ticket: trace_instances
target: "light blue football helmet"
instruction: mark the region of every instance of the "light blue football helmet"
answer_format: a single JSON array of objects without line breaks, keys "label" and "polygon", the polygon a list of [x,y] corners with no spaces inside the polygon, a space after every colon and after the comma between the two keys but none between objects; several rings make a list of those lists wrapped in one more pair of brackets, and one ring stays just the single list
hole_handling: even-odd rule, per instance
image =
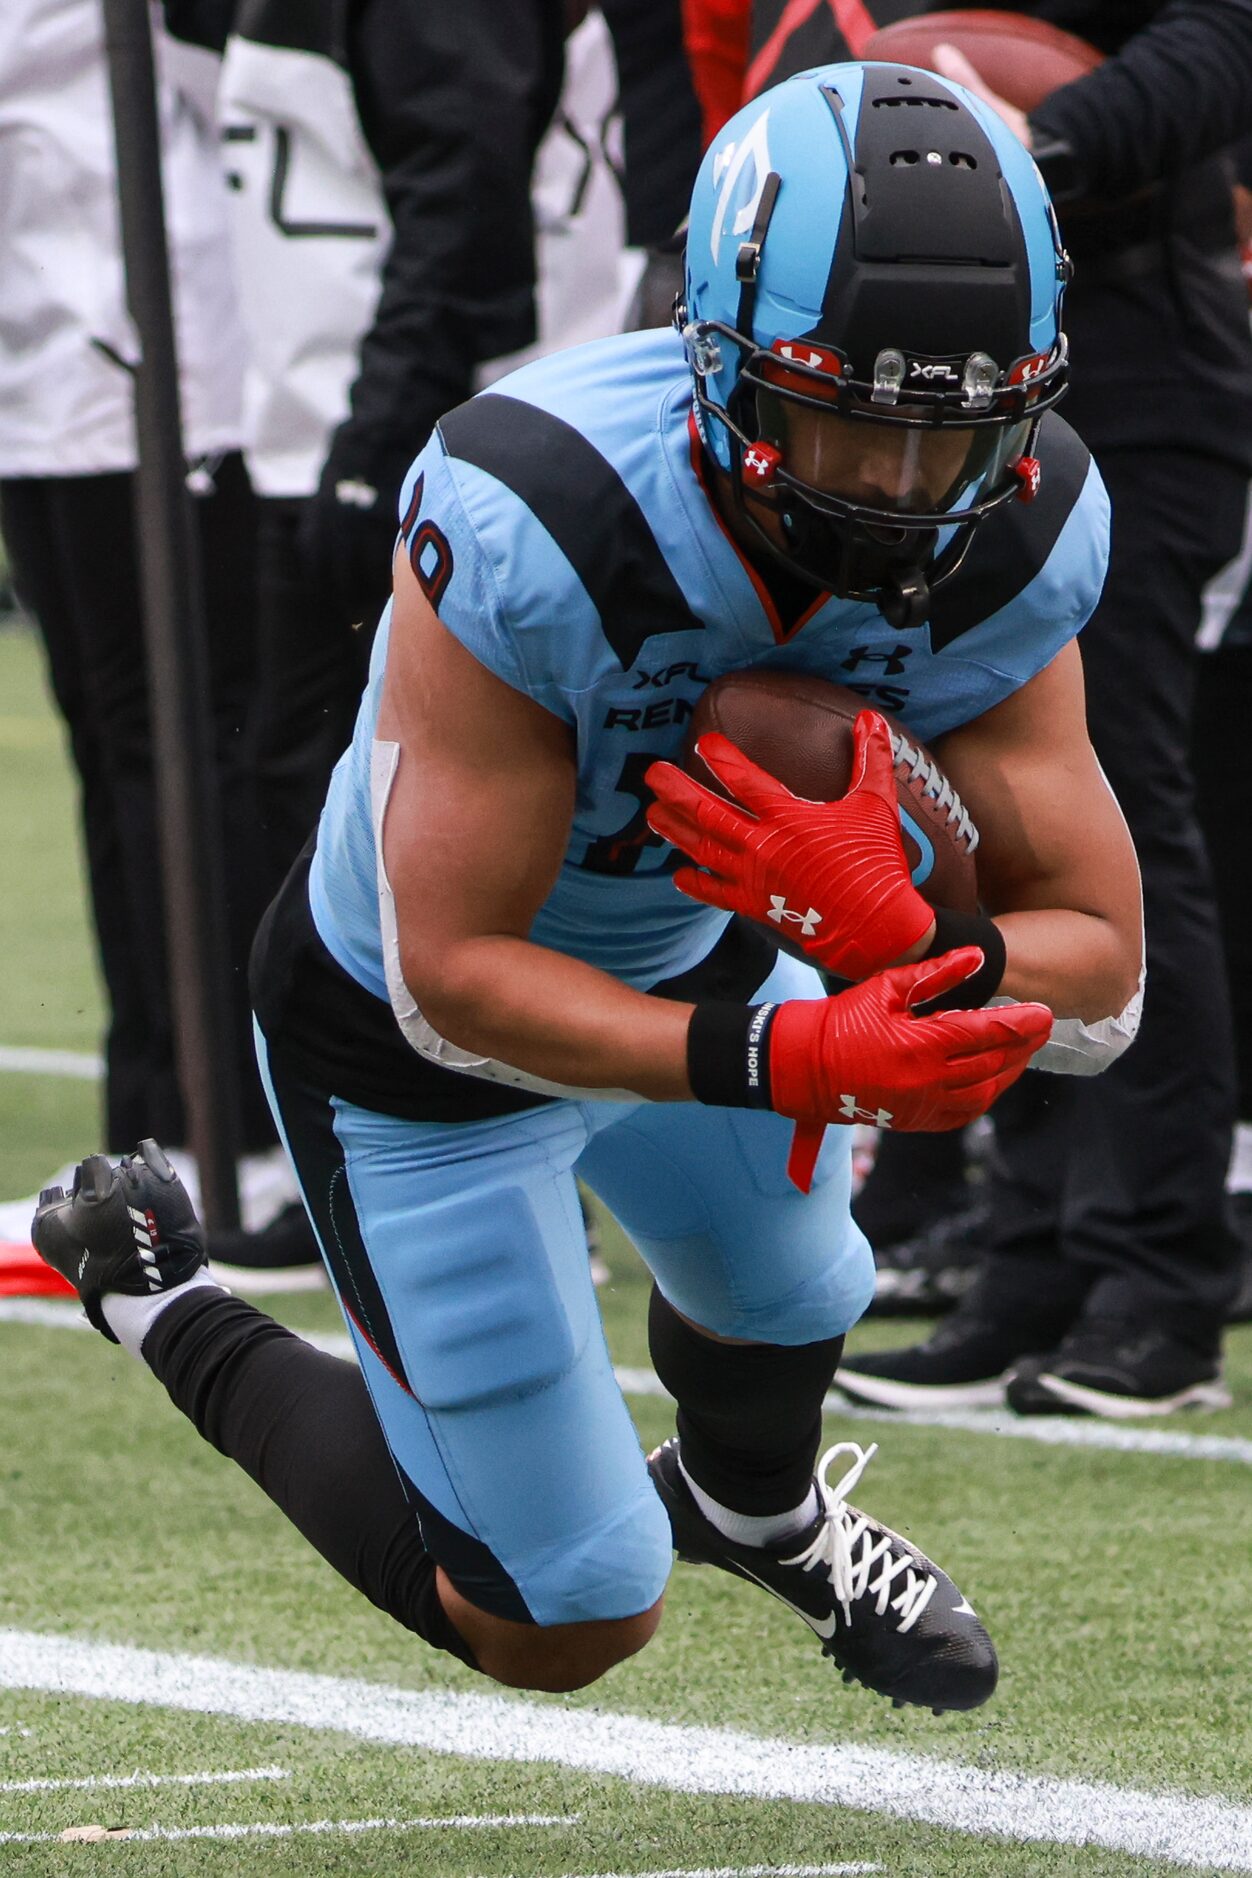
[{"label": "light blue football helmet", "polygon": [[961,86],[907,66],[847,63],[804,71],[759,96],[733,117],[708,149],[695,184],[687,236],[684,292],[674,310],[694,376],[696,420],[708,455],[728,475],[737,511],[769,554],[806,580],[845,597],[872,601],[900,628],[925,620],[933,588],[957,569],[978,524],[1005,500],[1034,495],[1040,471],[1032,450],[1041,415],[1063,395],[1068,369],[1060,306],[1070,269],[1048,194],[1033,160],[1001,119]]}]

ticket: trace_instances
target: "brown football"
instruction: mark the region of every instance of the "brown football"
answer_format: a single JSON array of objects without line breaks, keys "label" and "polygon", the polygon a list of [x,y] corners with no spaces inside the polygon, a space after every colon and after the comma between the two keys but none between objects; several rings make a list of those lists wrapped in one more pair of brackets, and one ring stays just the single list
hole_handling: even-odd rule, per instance
[{"label": "brown football", "polygon": [[895,62],[934,71],[934,48],[947,42],[964,54],[994,92],[1023,111],[1032,112],[1051,92],[1095,70],[1105,55],[1086,41],[1044,21],[1011,11],[955,9],[900,20],[873,33],[861,54],[866,60]]},{"label": "brown football", "polygon": [[[758,668],[729,673],[713,681],[698,699],[688,730],[684,759],[688,773],[721,795],[726,793],[695,751],[699,737],[717,730],[794,793],[809,800],[832,801],[845,794],[851,778],[854,720],[867,701],[846,687],[809,674]],[[967,912],[977,911],[978,893],[975,859],[978,831],[934,758],[900,721],[882,711],[892,735],[896,783],[905,851],[915,885],[930,904]],[[804,953],[773,930],[764,928],[775,943],[802,957]]]}]

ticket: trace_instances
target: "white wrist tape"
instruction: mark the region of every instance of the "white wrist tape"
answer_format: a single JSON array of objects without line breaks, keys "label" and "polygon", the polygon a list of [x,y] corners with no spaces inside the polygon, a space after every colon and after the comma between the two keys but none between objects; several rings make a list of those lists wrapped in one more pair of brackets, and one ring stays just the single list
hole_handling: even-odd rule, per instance
[{"label": "white wrist tape", "polygon": [[[1108,1068],[1133,1042],[1138,1030],[1142,1012],[1146,969],[1141,966],[1138,987],[1121,1014],[1089,1022],[1076,1017],[1055,1018],[1048,1042],[1031,1057],[1028,1067],[1052,1073],[1087,1076],[1098,1075]],[[992,1004],[1006,1003],[1012,1000],[996,998]]]},{"label": "white wrist tape", "polygon": [[581,1100],[595,1099],[636,1103],[642,1099],[633,1092],[616,1089],[585,1088],[557,1083],[488,1057],[478,1056],[445,1039],[425,1018],[403,979],[395,903],[383,856],[383,824],[400,757],[399,743],[375,739],[371,751],[371,797],[375,842],[376,873],[384,967],[390,1002],[403,1036],[418,1054],[439,1067],[483,1080],[546,1095]]}]

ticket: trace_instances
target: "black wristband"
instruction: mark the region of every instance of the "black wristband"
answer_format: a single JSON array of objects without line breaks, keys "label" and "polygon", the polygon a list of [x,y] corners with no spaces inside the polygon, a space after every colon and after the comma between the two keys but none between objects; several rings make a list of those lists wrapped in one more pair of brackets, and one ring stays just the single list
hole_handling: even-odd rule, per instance
[{"label": "black wristband", "polygon": [[1007,963],[1006,945],[1001,931],[990,918],[980,913],[968,914],[938,907],[935,911],[936,934],[922,958],[933,958],[964,946],[978,946],[984,954],[983,964],[971,977],[949,991],[914,1008],[921,1016],[948,1009],[976,1009],[986,1005],[999,989]]},{"label": "black wristband", "polygon": [[748,1005],[710,1000],[695,1005],[687,1033],[687,1075],[695,1098],[706,1105],[768,1109],[772,1107],[769,1068],[769,1033],[777,1004]]}]

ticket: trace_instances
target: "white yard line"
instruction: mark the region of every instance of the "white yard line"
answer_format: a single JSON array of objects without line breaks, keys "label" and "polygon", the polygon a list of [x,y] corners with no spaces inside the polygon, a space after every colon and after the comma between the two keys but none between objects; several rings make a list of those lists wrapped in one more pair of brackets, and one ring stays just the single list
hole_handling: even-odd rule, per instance
[{"label": "white yard line", "polygon": [[[184,1828],[165,1828],[158,1826],[135,1829],[118,1829],[112,1837],[129,1842],[155,1841],[170,1842],[194,1840],[235,1840],[248,1837],[283,1838],[309,1834],[356,1834],[375,1831],[463,1830],[480,1828],[545,1827],[578,1823],[580,1814],[555,1816],[537,1815],[470,1816],[402,1819],[382,1818],[284,1823],[218,1824]],[[59,1842],[65,1838],[64,1832],[38,1833],[0,1832],[0,1844],[42,1843]]]},{"label": "white yard line", "polygon": [[0,1045],[0,1072],[31,1073],[83,1080],[100,1080],[104,1072],[103,1058],[99,1054],[37,1048]]},{"label": "white yard line", "polygon": [[237,1771],[172,1774],[135,1773],[127,1776],[95,1776],[61,1779],[36,1779],[0,1783],[0,1794],[34,1793],[46,1791],[147,1788],[166,1786],[193,1786],[286,1780],[291,1778],[290,1770],[272,1766]]},{"label": "white yard line", "polygon": [[[856,1407],[834,1392],[825,1399],[825,1413],[843,1420],[872,1422],[881,1426],[940,1427],[960,1432],[1032,1441],[1042,1444],[1252,1465],[1252,1438],[1195,1434],[1169,1429],[1140,1429],[1083,1417],[1058,1416],[1018,1418],[1007,1410],[992,1409],[912,1413]],[[61,1329],[90,1329],[88,1322],[73,1302],[15,1298],[0,1300],[0,1323],[7,1321]],[[668,1395],[651,1369],[617,1366],[614,1373],[624,1394],[655,1397]],[[302,1331],[305,1340],[329,1354],[352,1359],[355,1353],[350,1338],[344,1333]]]},{"label": "white yard line", "polygon": [[816,1745],[753,1737],[724,1728],[690,1728],[629,1715],[488,1695],[415,1691],[352,1680],[14,1630],[0,1630],[0,1686],[224,1716],[238,1721],[336,1731],[362,1740],[499,1763],[540,1763],[617,1777],[666,1790],[814,1803],[882,1814],[986,1838],[1107,1848],[1141,1857],[1242,1872],[1252,1871],[1252,1808],[1213,1798],[983,1768],[901,1751],[838,1743]]},{"label": "white yard line", "polygon": [[769,1866],[765,1865],[731,1868],[688,1868],[640,1873],[568,1874],[565,1878],[860,1878],[865,1875],[882,1873],[882,1865],[862,1862],[839,1862],[841,1863],[805,1866],[799,1865]]}]

